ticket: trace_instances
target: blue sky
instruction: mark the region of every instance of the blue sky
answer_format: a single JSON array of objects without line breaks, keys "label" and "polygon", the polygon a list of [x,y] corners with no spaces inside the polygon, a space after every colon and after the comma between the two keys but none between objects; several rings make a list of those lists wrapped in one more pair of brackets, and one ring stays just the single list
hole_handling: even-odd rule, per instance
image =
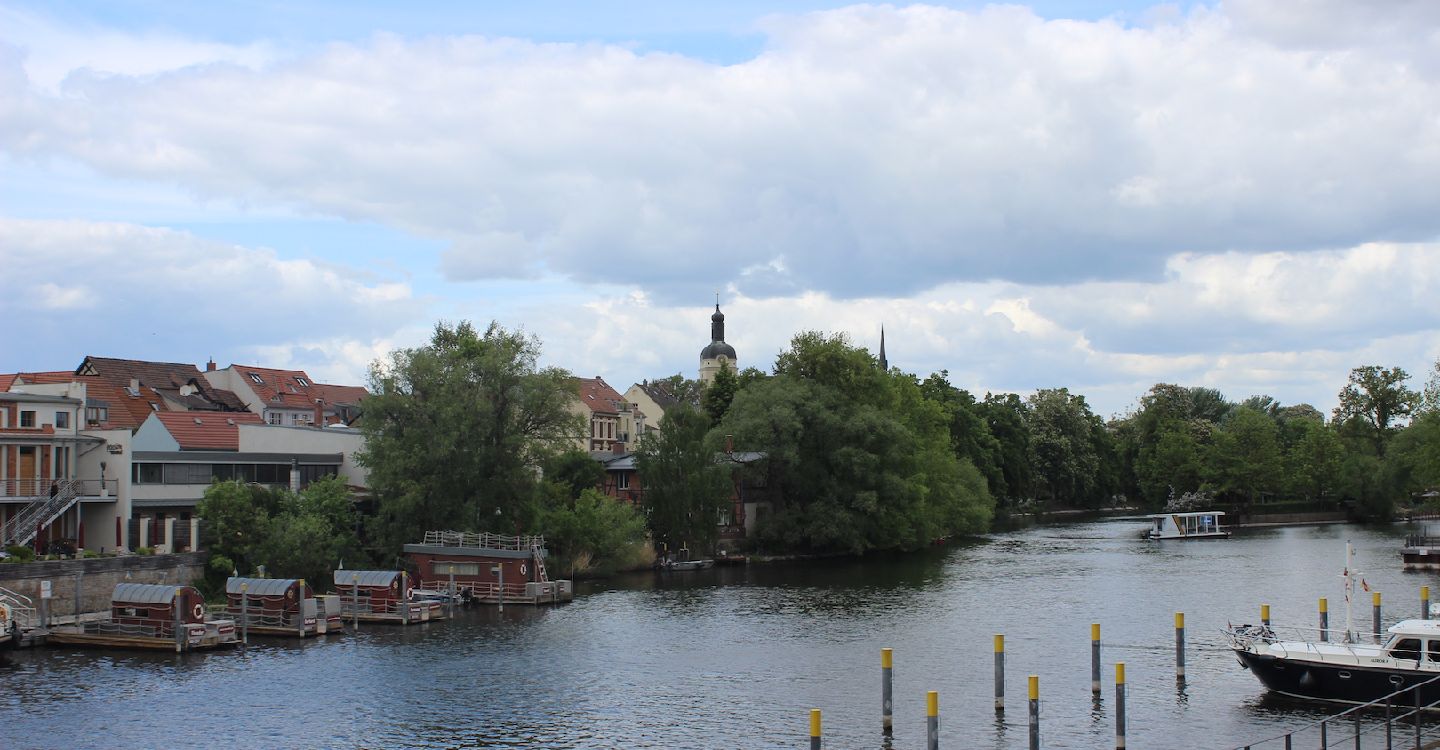
[{"label": "blue sky", "polygon": [[980,392],[1070,386],[1106,415],[1122,413],[1156,381],[1216,387],[1234,400],[1260,393],[1330,409],[1350,367],[1399,364],[1421,380],[1440,354],[1440,218],[1432,209],[1440,184],[1440,10],[1427,3],[1399,3],[1381,11],[1337,0],[1173,4],[1072,2],[861,6],[822,2],[426,4],[419,9],[384,3],[0,3],[0,260],[4,262],[0,372],[72,368],[85,354],[305,368],[322,381],[361,383],[371,360],[423,340],[436,319],[496,320],[540,337],[547,362],[616,384],[695,370],[717,291],[743,364],[766,368],[797,330],[841,331],[872,348],[884,323],[891,363],[922,375],[945,368],[956,384]]}]

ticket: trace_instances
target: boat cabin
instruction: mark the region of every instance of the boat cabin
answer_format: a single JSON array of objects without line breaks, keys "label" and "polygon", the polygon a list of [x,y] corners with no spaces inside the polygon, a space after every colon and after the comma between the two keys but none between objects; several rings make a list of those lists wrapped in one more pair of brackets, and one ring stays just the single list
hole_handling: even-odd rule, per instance
[{"label": "boat cabin", "polygon": [[542,536],[510,536],[485,533],[477,534],[452,531],[429,531],[421,544],[404,544],[404,552],[417,574],[417,586],[434,591],[445,592],[483,602],[540,604],[571,600],[573,593],[570,581],[552,581],[547,574],[544,562],[548,556]]},{"label": "boat cabin", "polygon": [[407,599],[409,595],[407,575],[400,571],[352,570],[334,570],[334,586],[340,597],[346,613],[352,612],[352,605],[364,613],[381,613],[394,611],[398,603]]},{"label": "boat cabin", "polygon": [[1152,522],[1147,536],[1153,539],[1178,539],[1228,537],[1231,532],[1223,527],[1224,511],[1201,511],[1195,512],[1157,514],[1146,517]]},{"label": "boat cabin", "polygon": [[1401,621],[1388,629],[1390,636],[1383,647],[1383,654],[1398,661],[1413,661],[1419,666],[1440,670],[1440,621],[1413,619]]},{"label": "boat cabin", "polygon": [[326,628],[320,625],[319,604],[312,589],[304,579],[279,579],[231,577],[226,581],[227,611],[253,632],[261,634],[310,636],[326,632]]},{"label": "boat cabin", "polygon": [[111,620],[113,624],[149,628],[160,634],[172,633],[178,615],[178,621],[184,625],[205,623],[204,599],[196,588],[189,586],[179,586],[135,583],[120,583],[113,589],[111,603]]}]

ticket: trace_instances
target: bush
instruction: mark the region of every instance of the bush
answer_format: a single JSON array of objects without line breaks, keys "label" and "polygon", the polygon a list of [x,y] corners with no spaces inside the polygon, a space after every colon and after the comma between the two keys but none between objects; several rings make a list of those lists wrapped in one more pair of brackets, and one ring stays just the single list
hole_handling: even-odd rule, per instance
[{"label": "bush", "polygon": [[85,550],[81,556],[85,559],[95,559],[101,557],[100,553],[90,550]]},{"label": "bush", "polygon": [[35,556],[34,550],[29,547],[18,545],[11,545],[6,547],[6,552],[15,560],[19,562],[28,562],[34,560]]},{"label": "bush", "polygon": [[148,556],[154,554],[154,548],[146,546],[148,547],[141,547],[136,549],[135,552],[137,555]]}]

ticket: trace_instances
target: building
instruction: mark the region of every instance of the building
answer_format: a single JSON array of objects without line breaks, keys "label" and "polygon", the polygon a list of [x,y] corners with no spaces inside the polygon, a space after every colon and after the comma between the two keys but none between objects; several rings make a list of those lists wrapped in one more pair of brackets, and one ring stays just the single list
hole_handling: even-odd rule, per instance
[{"label": "building", "polygon": [[[113,504],[112,485],[103,481],[99,471],[82,469],[81,456],[98,452],[104,440],[80,432],[87,390],[83,383],[14,386],[25,390],[0,393],[0,545],[29,544],[42,553],[55,549],[70,552],[84,545],[87,516],[93,530],[102,514],[88,513],[83,503]],[[84,464],[93,468],[94,460]]]},{"label": "building", "polygon": [[587,452],[612,452],[617,443],[623,446],[629,445],[645,430],[647,415],[613,388],[600,377],[593,378],[575,378],[575,385],[577,395],[570,408],[571,412],[583,418],[587,426],[585,434],[577,439],[577,448]]},{"label": "building", "polygon": [[204,375],[205,379],[216,388],[232,391],[248,410],[259,415],[267,424],[288,426],[311,425],[322,426],[332,424],[353,425],[359,418],[361,401],[369,394],[363,387],[315,383],[303,370],[283,370],[235,364],[223,369],[215,369],[212,361]]},{"label": "building", "polygon": [[606,473],[599,490],[611,497],[625,501],[633,505],[640,505],[643,501],[643,490],[637,474],[636,453],[622,449],[617,443],[616,449],[609,453],[597,452],[590,454],[600,464]]},{"label": "building", "polygon": [[[685,399],[673,392],[667,383],[660,381],[651,382],[647,380],[631,386],[624,394],[624,398],[636,407],[645,417],[644,423],[645,429],[651,431],[660,429],[666,410],[683,402],[699,409],[698,399]],[[637,442],[645,433],[636,433]]]},{"label": "building", "polygon": [[703,383],[710,383],[722,367],[728,367],[738,373],[739,367],[735,349],[724,340],[725,317],[717,301],[714,312],[711,317],[711,343],[703,348],[700,354],[699,380]]}]

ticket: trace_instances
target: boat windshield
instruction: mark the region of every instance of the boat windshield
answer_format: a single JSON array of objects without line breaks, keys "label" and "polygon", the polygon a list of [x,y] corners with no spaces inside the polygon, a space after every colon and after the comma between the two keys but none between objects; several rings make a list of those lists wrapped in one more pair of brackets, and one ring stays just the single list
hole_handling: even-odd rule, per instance
[{"label": "boat windshield", "polygon": [[[1419,639],[1415,638],[1404,638],[1395,643],[1390,652],[1391,656],[1396,659],[1419,660],[1421,651],[1421,644]],[[1432,648],[1434,648],[1434,642],[1432,642]]]}]

